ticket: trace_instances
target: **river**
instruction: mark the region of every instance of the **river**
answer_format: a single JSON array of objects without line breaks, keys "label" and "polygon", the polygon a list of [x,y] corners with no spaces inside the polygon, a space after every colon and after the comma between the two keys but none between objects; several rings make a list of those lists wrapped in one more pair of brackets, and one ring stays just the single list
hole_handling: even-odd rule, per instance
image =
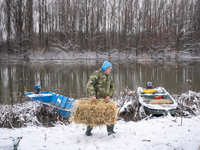
[{"label": "river", "polygon": [[[91,74],[97,69],[101,68],[103,61],[101,60],[75,60],[71,61],[48,61],[46,62],[42,61],[35,63],[28,61],[19,62],[13,63],[0,62],[0,104],[12,104],[23,101],[25,99],[24,92],[33,92],[34,85],[40,84],[43,91],[49,91],[53,92],[69,97],[75,98],[75,99],[89,96],[87,92],[86,84]],[[171,61],[158,60],[154,62],[141,62],[129,60],[111,60],[110,62],[112,63],[114,68],[111,73],[114,81],[115,87],[115,94],[122,92],[126,88],[135,91],[138,86],[146,87],[146,82],[152,82],[155,87],[160,86],[165,87],[166,90],[172,94],[180,94],[186,92],[190,90],[198,92],[200,91],[200,62],[196,61],[181,61],[169,60]]]}]

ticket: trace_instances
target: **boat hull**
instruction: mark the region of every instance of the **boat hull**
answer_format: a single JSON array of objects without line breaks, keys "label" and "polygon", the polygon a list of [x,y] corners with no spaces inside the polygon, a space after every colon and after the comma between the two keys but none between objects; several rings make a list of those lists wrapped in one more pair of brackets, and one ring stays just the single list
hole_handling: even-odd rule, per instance
[{"label": "boat hull", "polygon": [[173,117],[176,113],[176,109],[172,109],[167,111],[166,110],[152,109],[144,106],[145,113],[149,115],[151,114],[156,115],[167,115],[168,113],[169,112]]},{"label": "boat hull", "polygon": [[43,105],[47,106],[52,107],[59,112],[60,115],[67,119],[68,119],[73,115],[75,103],[76,100],[71,98],[67,97],[51,92],[47,92],[49,91],[45,92],[41,92],[38,94],[32,93],[34,92],[26,93],[25,94],[29,101],[38,101],[43,103]]}]

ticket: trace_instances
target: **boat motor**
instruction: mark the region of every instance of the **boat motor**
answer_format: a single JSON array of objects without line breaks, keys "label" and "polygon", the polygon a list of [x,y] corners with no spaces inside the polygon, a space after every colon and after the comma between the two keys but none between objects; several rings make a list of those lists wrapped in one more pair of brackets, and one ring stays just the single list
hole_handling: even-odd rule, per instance
[{"label": "boat motor", "polygon": [[34,88],[34,94],[39,94],[41,90],[41,85],[35,85]]},{"label": "boat motor", "polygon": [[152,89],[153,87],[151,82],[147,82],[147,89]]}]

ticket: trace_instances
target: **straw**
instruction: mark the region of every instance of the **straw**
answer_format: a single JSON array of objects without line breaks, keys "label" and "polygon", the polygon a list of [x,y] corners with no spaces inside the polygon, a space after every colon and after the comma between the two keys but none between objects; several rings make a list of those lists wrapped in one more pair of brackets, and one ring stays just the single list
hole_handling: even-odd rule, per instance
[{"label": "straw", "polygon": [[147,104],[172,104],[173,102],[167,99],[164,99],[160,100],[152,100]]},{"label": "straw", "polygon": [[92,102],[91,99],[92,98],[82,98],[78,100],[77,101],[75,107],[76,108],[74,114],[70,120],[71,121],[73,121],[78,124],[83,124],[91,126],[97,126],[106,125],[115,124],[117,119],[117,106],[115,102],[108,102],[108,103],[103,99],[97,99],[96,102]]}]

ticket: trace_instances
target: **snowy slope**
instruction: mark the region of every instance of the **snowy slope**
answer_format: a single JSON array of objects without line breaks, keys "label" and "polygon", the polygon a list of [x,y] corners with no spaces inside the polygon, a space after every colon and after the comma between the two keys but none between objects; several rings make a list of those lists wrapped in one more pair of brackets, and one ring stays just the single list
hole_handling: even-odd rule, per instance
[{"label": "snowy slope", "polygon": [[165,116],[163,117],[154,117],[150,119],[146,120],[142,120],[138,122],[125,122],[121,120],[116,122],[115,129],[117,133],[113,136],[107,136],[106,126],[102,126],[101,128],[97,127],[92,131],[93,135],[91,137],[87,137],[84,135],[85,129],[85,125],[79,125],[75,124],[65,125],[58,124],[54,127],[50,128],[40,127],[35,126],[31,127],[15,129],[10,129],[0,128],[0,150],[6,149],[4,150],[12,149],[12,138],[22,137],[17,150],[58,150],[56,149],[63,150],[69,149],[72,150],[96,150],[94,149],[103,150],[131,150],[140,150],[144,150],[148,149],[153,150],[169,150],[173,149],[194,150],[200,149],[200,115],[192,118],[184,118],[181,126],[181,118],[176,118],[176,121],[172,121],[172,120]]}]

